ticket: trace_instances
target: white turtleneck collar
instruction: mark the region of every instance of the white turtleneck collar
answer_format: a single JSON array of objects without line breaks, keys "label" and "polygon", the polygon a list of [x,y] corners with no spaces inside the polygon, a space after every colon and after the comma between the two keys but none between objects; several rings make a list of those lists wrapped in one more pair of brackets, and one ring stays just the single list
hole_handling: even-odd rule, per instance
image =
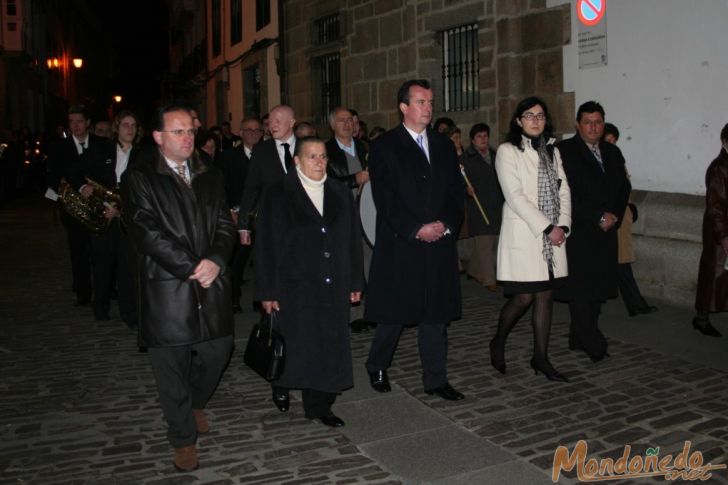
[{"label": "white turtleneck collar", "polygon": [[307,194],[319,213],[323,216],[323,207],[324,185],[328,175],[326,173],[321,180],[317,181],[309,178],[301,171],[300,167],[296,166],[297,175],[301,181],[303,187]]}]

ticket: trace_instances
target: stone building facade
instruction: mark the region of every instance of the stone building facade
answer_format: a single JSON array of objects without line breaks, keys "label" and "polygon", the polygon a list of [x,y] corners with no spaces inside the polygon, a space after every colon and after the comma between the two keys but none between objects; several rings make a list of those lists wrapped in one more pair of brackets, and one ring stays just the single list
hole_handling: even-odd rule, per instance
[{"label": "stone building facade", "polygon": [[[570,5],[546,8],[546,0],[350,0],[344,2],[332,0],[290,0],[285,3],[286,91],[299,119],[310,119],[325,125],[326,97],[331,98],[331,85],[321,80],[322,59],[338,56],[340,78],[337,85],[340,104],[356,109],[369,126],[393,127],[400,121],[396,105],[396,90],[403,81],[413,78],[426,78],[434,85],[436,116],[452,117],[465,135],[472,124],[483,121],[490,123],[494,139],[505,134],[513,107],[523,97],[536,94],[544,98],[553,113],[556,132],[572,132],[574,107],[573,93],[563,93],[562,46],[570,42]],[[446,107],[446,91],[463,79],[447,80],[447,71],[453,72],[452,55],[445,46],[446,37],[462,28],[475,29],[477,42],[464,47],[475,51],[477,69],[466,87],[476,101],[464,106],[451,103]],[[338,22],[338,35],[331,35],[325,22],[333,18]]]}]

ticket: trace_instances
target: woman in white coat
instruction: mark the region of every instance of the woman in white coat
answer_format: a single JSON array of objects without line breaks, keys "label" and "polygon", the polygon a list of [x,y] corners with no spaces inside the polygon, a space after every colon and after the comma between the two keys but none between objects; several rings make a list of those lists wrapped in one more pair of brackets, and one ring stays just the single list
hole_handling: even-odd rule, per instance
[{"label": "woman in white coat", "polygon": [[556,370],[549,361],[547,350],[552,316],[553,290],[562,284],[568,273],[565,243],[571,221],[571,207],[570,192],[558,150],[553,145],[552,131],[547,106],[539,98],[529,97],[519,103],[511,120],[506,142],[499,147],[496,158],[496,169],[505,200],[497,258],[497,279],[502,282],[506,296],[511,297],[501,309],[497,333],[490,343],[491,363],[500,372],[505,374],[505,344],[509,332],[529,308],[533,306],[534,353],[530,364],[536,373],[541,372],[550,380],[567,382],[567,378]]}]

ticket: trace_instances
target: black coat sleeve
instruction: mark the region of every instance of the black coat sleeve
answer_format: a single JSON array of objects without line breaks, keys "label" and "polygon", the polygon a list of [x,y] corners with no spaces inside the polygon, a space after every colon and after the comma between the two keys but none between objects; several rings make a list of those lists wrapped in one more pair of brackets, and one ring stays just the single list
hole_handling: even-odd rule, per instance
[{"label": "black coat sleeve", "polygon": [[280,276],[278,270],[282,256],[281,249],[284,245],[280,239],[286,228],[280,227],[276,228],[276,221],[284,221],[280,213],[281,205],[279,201],[281,190],[269,190],[264,196],[259,209],[256,224],[256,236],[254,256],[255,284],[255,301],[269,301],[280,300]]},{"label": "black coat sleeve", "polygon": [[256,204],[261,193],[263,184],[263,178],[262,169],[266,159],[261,154],[260,150],[254,149],[245,182],[242,195],[239,206],[239,212],[238,229],[250,230],[249,220],[251,215],[255,212]]}]

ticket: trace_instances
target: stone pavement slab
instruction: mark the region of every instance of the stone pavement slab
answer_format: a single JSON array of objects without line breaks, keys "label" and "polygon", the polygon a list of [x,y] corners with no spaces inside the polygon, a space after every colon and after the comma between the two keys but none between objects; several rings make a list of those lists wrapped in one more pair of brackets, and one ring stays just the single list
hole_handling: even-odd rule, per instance
[{"label": "stone pavement slab", "polygon": [[515,455],[501,450],[499,447],[479,438],[475,434],[455,426],[447,425],[443,427],[399,436],[371,443],[359,445],[367,454],[399,475],[414,483],[428,483],[433,480],[441,479],[516,459]]},{"label": "stone pavement slab", "polygon": [[388,393],[376,398],[361,401],[338,404],[335,411],[348,423],[342,431],[353,442],[359,445],[431,429],[437,429],[451,424],[451,421],[406,393]]},{"label": "stone pavement slab", "polygon": [[442,479],[432,481],[432,485],[470,485],[477,484],[500,485],[525,484],[532,485],[553,485],[553,481],[543,473],[530,467],[524,466],[522,462],[518,461],[508,461],[474,471],[456,475],[452,475]]}]

